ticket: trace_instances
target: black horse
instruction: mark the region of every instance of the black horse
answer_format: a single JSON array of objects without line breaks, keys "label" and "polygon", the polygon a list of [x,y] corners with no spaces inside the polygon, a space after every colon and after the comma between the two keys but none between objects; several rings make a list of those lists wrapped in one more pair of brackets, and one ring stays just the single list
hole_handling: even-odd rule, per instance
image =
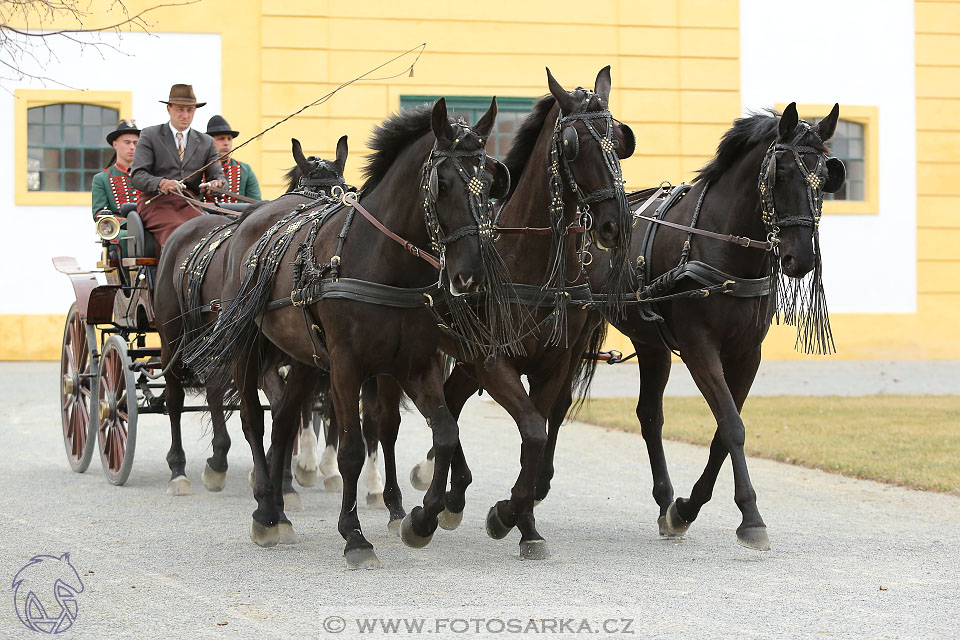
[{"label": "black horse", "polygon": [[[738,119],[720,142],[715,159],[700,170],[693,186],[669,209],[661,198],[638,212],[632,243],[638,282],[630,293],[649,302],[631,307],[625,316],[606,315],[609,322],[633,341],[642,382],[636,411],[649,455],[653,477],[653,495],[660,508],[659,527],[662,536],[682,536],[711,496],[722,462],[730,454],[735,480],[735,501],[743,515],[736,537],[743,546],[760,550],[771,548],[765,524],[758,509],[744,454],[745,429],[740,414],[761,361],[761,344],[778,310],[798,327],[798,344],[813,352],[833,349],[822,289],[818,229],[824,192],[837,192],[846,178],[842,162],[828,157],[826,143],[834,134],[839,114],[838,104],[815,126],[799,120],[795,104],[790,104],[782,115],[763,113]],[[688,498],[675,500],[662,445],[663,394],[671,366],[671,349],[677,349],[717,420],[707,466]],[[537,497],[545,498],[553,468],[552,455],[557,432],[571,402],[569,397],[553,409],[550,433],[551,441]],[[588,269],[591,285],[598,288],[605,280],[608,262],[598,258]],[[718,234],[725,238],[708,237],[650,221],[649,217]],[[791,279],[780,283],[779,272]]]},{"label": "black horse", "polygon": [[[267,463],[262,448],[263,418],[255,392],[262,337],[294,358],[273,423],[271,448],[281,452],[292,446],[300,406],[313,390],[318,366],[330,370],[332,401],[340,430],[338,461],[344,485],[339,529],[346,542],[344,552],[349,568],[379,565],[373,546],[363,537],[357,512],[357,481],[364,461],[358,401],[362,382],[374,376],[388,375],[396,379],[433,428],[435,446],[449,458],[458,442],[457,425],[443,399],[443,364],[436,352],[441,330],[430,306],[439,300],[438,279],[455,294],[471,293],[482,286],[494,295],[499,287],[490,277],[492,243],[488,200],[491,193],[502,196],[510,183],[506,168],[487,157],[483,147],[496,119],[496,101],[474,127],[450,122],[443,98],[432,107],[396,113],[375,130],[370,145],[373,150],[358,201],[344,196],[345,206],[313,212],[304,206],[299,212],[275,203],[263,206],[246,218],[228,247],[226,274],[233,274],[221,297],[232,302],[222,311],[208,340],[199,339],[190,361],[208,363],[208,378],[231,372],[239,387],[244,431],[255,450],[257,510],[253,513],[252,538],[260,545],[276,544],[280,534],[278,523],[289,523],[283,512],[281,465]],[[443,499],[424,499],[424,519],[435,528]],[[402,514],[399,492],[383,494],[392,514]],[[438,259],[426,253],[426,246],[441,254]]]},{"label": "black horse", "polygon": [[[190,492],[190,484],[185,471],[186,459],[182,445],[181,422],[185,396],[184,388],[197,385],[196,377],[183,366],[180,355],[184,333],[195,334],[215,320],[223,282],[223,248],[245,216],[250,214],[257,205],[252,205],[237,220],[214,214],[197,217],[181,225],[170,237],[160,258],[153,297],[158,331],[161,341],[161,361],[165,371],[165,401],[171,427],[171,446],[166,458],[172,474],[167,488],[170,495],[184,495]],[[343,173],[348,153],[347,137],[343,135],[338,142],[336,159],[331,161],[304,155],[299,141],[291,140],[296,165],[286,173],[287,193],[280,200],[300,202],[307,195],[293,195],[293,192],[327,194],[334,185],[344,185]],[[226,483],[227,457],[231,442],[226,426],[223,404],[224,390],[217,385],[204,385],[213,431],[212,454],[207,460],[202,476],[205,487],[211,491],[221,491]],[[281,361],[278,353],[273,359],[266,359],[259,384],[272,402],[280,398],[283,384],[276,370]],[[291,503],[299,500],[288,471],[284,483],[284,491]],[[316,465],[297,474],[305,487],[311,472],[316,475]]]},{"label": "black horse", "polygon": [[[598,73],[593,90],[565,90],[546,69],[550,94],[540,100],[521,125],[505,161],[516,181],[502,208],[498,228],[502,235],[498,245],[519,295],[512,307],[523,327],[522,353],[498,358],[492,363],[458,353],[453,344],[444,345],[459,361],[445,387],[446,402],[457,417],[467,399],[481,387],[515,419],[522,439],[520,456],[521,470],[509,499],[498,502],[489,511],[486,523],[487,534],[496,539],[504,538],[515,525],[521,530],[520,557],[528,560],[547,557],[546,543],[534,525],[533,503],[541,459],[547,442],[546,423],[549,412],[560,397],[566,397],[591,332],[587,328],[590,294],[583,267],[584,233],[589,232],[613,253],[611,270],[625,270],[631,220],[619,162],[633,154],[635,143],[631,129],[615,120],[608,108],[611,83],[609,65]],[[459,525],[471,476],[460,446],[450,468],[450,485],[441,526],[451,528]],[[409,546],[424,546],[433,532],[419,529],[416,508],[400,532]],[[433,470],[429,493],[445,490],[446,470],[430,451],[426,467]],[[529,394],[521,381],[522,374],[528,376]],[[609,278],[615,288],[621,285],[614,276]]]}]

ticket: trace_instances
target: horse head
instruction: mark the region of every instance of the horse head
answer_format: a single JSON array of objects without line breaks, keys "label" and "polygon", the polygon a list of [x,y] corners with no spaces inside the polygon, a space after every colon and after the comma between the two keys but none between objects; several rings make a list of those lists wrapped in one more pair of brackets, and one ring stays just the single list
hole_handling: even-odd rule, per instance
[{"label": "horse head", "polygon": [[343,135],[337,143],[335,160],[328,160],[315,156],[306,157],[302,150],[301,143],[296,139],[292,137],[292,151],[296,164],[285,175],[288,185],[287,192],[303,189],[311,191],[324,195],[330,195],[331,190],[337,185],[345,189],[344,172],[348,153],[347,136]]},{"label": "horse head", "polygon": [[823,193],[835,192],[843,186],[845,179],[844,164],[837,158],[828,156],[826,144],[834,134],[839,116],[839,105],[835,104],[829,114],[815,125],[799,120],[796,104],[792,102],[784,111],[779,120],[776,137],[764,157],[758,184],[765,224],[779,239],[778,251],[781,271],[792,278],[802,278],[817,265],[819,251],[817,233],[822,209]]}]

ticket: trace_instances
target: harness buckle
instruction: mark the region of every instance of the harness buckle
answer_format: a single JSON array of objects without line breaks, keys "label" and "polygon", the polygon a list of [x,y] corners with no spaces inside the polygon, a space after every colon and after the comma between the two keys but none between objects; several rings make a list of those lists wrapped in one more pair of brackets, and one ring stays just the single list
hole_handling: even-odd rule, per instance
[{"label": "harness buckle", "polygon": [[303,306],[304,300],[302,299],[298,301],[296,298],[297,291],[292,289],[290,296],[291,304],[296,307],[297,306]]},{"label": "harness buckle", "polygon": [[749,248],[751,244],[751,239],[747,237],[742,236],[738,236],[736,240],[737,244],[742,247]]},{"label": "harness buckle", "polygon": [[725,280],[722,284],[721,292],[725,294],[733,293],[735,290],[736,281],[732,280]]}]

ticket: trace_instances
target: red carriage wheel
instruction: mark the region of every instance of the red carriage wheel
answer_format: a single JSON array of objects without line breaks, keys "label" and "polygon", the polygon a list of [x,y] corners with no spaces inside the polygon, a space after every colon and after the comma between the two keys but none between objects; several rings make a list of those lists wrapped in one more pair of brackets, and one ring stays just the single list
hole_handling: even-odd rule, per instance
[{"label": "red carriage wheel", "polygon": [[62,345],[60,387],[62,428],[66,453],[71,469],[81,474],[89,467],[94,447],[96,420],[91,420],[91,411],[94,379],[96,374],[96,363],[91,356],[90,340],[95,334],[93,328],[88,326],[78,311],[78,307],[75,302],[69,310],[65,325]]},{"label": "red carriage wheel", "polygon": [[106,340],[99,361],[96,389],[98,427],[97,432],[98,446],[104,471],[109,482],[115,485],[125,484],[132,467],[135,449],[138,410],[136,385],[134,375],[130,368],[131,363],[127,351],[127,346],[121,336],[113,335]]}]

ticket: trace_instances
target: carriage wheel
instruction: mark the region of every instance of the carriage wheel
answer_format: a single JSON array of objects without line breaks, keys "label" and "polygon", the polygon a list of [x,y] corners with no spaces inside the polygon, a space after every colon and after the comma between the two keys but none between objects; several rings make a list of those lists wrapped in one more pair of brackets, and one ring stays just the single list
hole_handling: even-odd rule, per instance
[{"label": "carriage wheel", "polygon": [[81,474],[87,469],[92,458],[95,440],[95,420],[91,420],[91,401],[93,393],[93,380],[96,373],[96,363],[91,357],[90,336],[95,334],[92,327],[88,327],[78,312],[78,307],[75,302],[69,310],[65,324],[61,357],[60,392],[63,435],[68,461],[72,470]]},{"label": "carriage wheel", "polygon": [[113,335],[105,342],[99,362],[96,390],[98,425],[98,446],[104,471],[109,482],[118,486],[125,483],[131,470],[135,451],[137,420],[137,390],[125,341],[119,335]]}]

